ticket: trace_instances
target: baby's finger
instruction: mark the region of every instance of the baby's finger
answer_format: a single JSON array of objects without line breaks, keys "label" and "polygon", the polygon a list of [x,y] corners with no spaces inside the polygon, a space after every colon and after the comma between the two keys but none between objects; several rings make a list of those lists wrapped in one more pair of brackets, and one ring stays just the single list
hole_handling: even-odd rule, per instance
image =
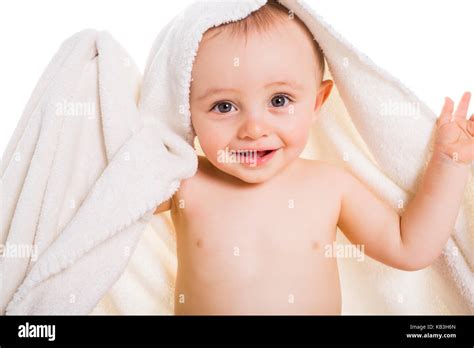
[{"label": "baby's finger", "polygon": [[454,102],[449,97],[445,97],[445,102],[442,109],[440,116],[437,120],[437,125],[440,126],[451,120],[454,107]]},{"label": "baby's finger", "polygon": [[461,117],[464,119],[466,118],[469,105],[471,96],[471,93],[469,92],[465,92],[462,97],[454,114],[455,117]]},{"label": "baby's finger", "polygon": [[451,98],[447,97],[445,99],[445,103],[441,112],[441,116],[451,116],[452,113],[454,108],[454,102]]},{"label": "baby's finger", "polygon": [[467,130],[470,135],[474,137],[474,113],[472,116],[471,114],[469,121],[467,123]]}]

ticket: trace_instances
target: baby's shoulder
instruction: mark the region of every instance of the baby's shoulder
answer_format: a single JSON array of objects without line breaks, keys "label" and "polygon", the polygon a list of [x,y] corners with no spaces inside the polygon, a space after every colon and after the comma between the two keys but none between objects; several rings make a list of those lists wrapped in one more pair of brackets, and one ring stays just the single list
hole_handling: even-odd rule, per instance
[{"label": "baby's shoulder", "polygon": [[181,180],[179,188],[175,194],[175,196],[179,196],[183,197],[193,193],[197,190],[206,190],[206,187],[209,182],[209,173],[211,164],[206,158],[202,156],[198,156],[198,166],[195,174],[188,178]]},{"label": "baby's shoulder", "polygon": [[324,193],[341,197],[350,185],[352,181],[352,175],[349,170],[348,170],[341,165],[318,160],[313,160],[301,159],[301,178],[300,182],[307,187],[310,194],[316,192],[320,194]]}]

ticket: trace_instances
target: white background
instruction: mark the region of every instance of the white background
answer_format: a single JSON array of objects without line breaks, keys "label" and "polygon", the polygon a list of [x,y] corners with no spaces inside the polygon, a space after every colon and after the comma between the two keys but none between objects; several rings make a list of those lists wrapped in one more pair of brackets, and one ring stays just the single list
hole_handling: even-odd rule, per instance
[{"label": "white background", "polygon": [[[400,79],[438,113],[445,96],[450,96],[457,101],[464,90],[474,91],[474,1],[464,0],[306,0],[338,31],[379,65]],[[0,41],[2,45],[0,56],[0,93],[1,97],[0,140],[0,155],[4,151],[31,93],[42,72],[63,41],[74,33],[85,28],[107,30],[124,46],[142,70],[154,39],[162,27],[194,0],[11,0],[3,2],[0,8]],[[474,106],[469,109],[474,113]]]}]

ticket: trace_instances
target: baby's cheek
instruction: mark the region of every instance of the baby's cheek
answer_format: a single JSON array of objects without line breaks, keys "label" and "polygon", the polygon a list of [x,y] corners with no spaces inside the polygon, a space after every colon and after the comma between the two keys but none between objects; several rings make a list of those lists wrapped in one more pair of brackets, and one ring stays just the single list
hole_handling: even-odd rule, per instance
[{"label": "baby's cheek", "polygon": [[205,141],[201,141],[201,147],[206,157],[214,157],[216,156],[217,148],[216,144],[211,140],[203,140]]},{"label": "baby's cheek", "polygon": [[286,141],[288,145],[300,148],[305,146],[309,136],[309,132],[311,124],[312,123],[308,122],[302,121],[291,128],[291,130],[286,133]]},{"label": "baby's cheek", "polygon": [[217,149],[220,145],[219,132],[214,129],[211,124],[206,123],[202,120],[196,120],[193,124],[200,146],[203,151],[208,157],[211,156],[217,152]]},{"label": "baby's cheek", "polygon": [[207,134],[201,143],[201,146],[204,152],[208,158],[214,158],[218,157],[218,156],[221,151],[225,151],[226,143],[225,139],[221,139],[221,138],[218,133],[212,132]]}]

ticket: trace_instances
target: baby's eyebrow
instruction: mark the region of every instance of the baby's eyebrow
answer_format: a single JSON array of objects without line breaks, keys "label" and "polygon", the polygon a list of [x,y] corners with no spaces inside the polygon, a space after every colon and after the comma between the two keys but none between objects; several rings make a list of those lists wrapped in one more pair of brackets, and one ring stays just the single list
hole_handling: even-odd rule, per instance
[{"label": "baby's eyebrow", "polygon": [[264,86],[267,88],[274,86],[287,86],[291,88],[299,90],[303,88],[303,86],[299,83],[295,82],[297,81],[287,80],[289,81],[278,81],[270,83]]},{"label": "baby's eyebrow", "polygon": [[200,100],[211,97],[216,94],[222,93],[225,92],[233,92],[238,93],[239,91],[238,89],[232,88],[212,88],[208,89],[199,97],[196,99]]},{"label": "baby's eyebrow", "polygon": [[[209,88],[199,97],[196,99],[200,100],[211,97],[214,95],[225,92],[230,92],[239,93],[239,90],[234,88]],[[287,86],[291,88],[296,90],[300,90],[303,89],[303,86],[295,81],[277,81],[269,83],[264,86],[264,88],[267,88],[275,86]]]}]

